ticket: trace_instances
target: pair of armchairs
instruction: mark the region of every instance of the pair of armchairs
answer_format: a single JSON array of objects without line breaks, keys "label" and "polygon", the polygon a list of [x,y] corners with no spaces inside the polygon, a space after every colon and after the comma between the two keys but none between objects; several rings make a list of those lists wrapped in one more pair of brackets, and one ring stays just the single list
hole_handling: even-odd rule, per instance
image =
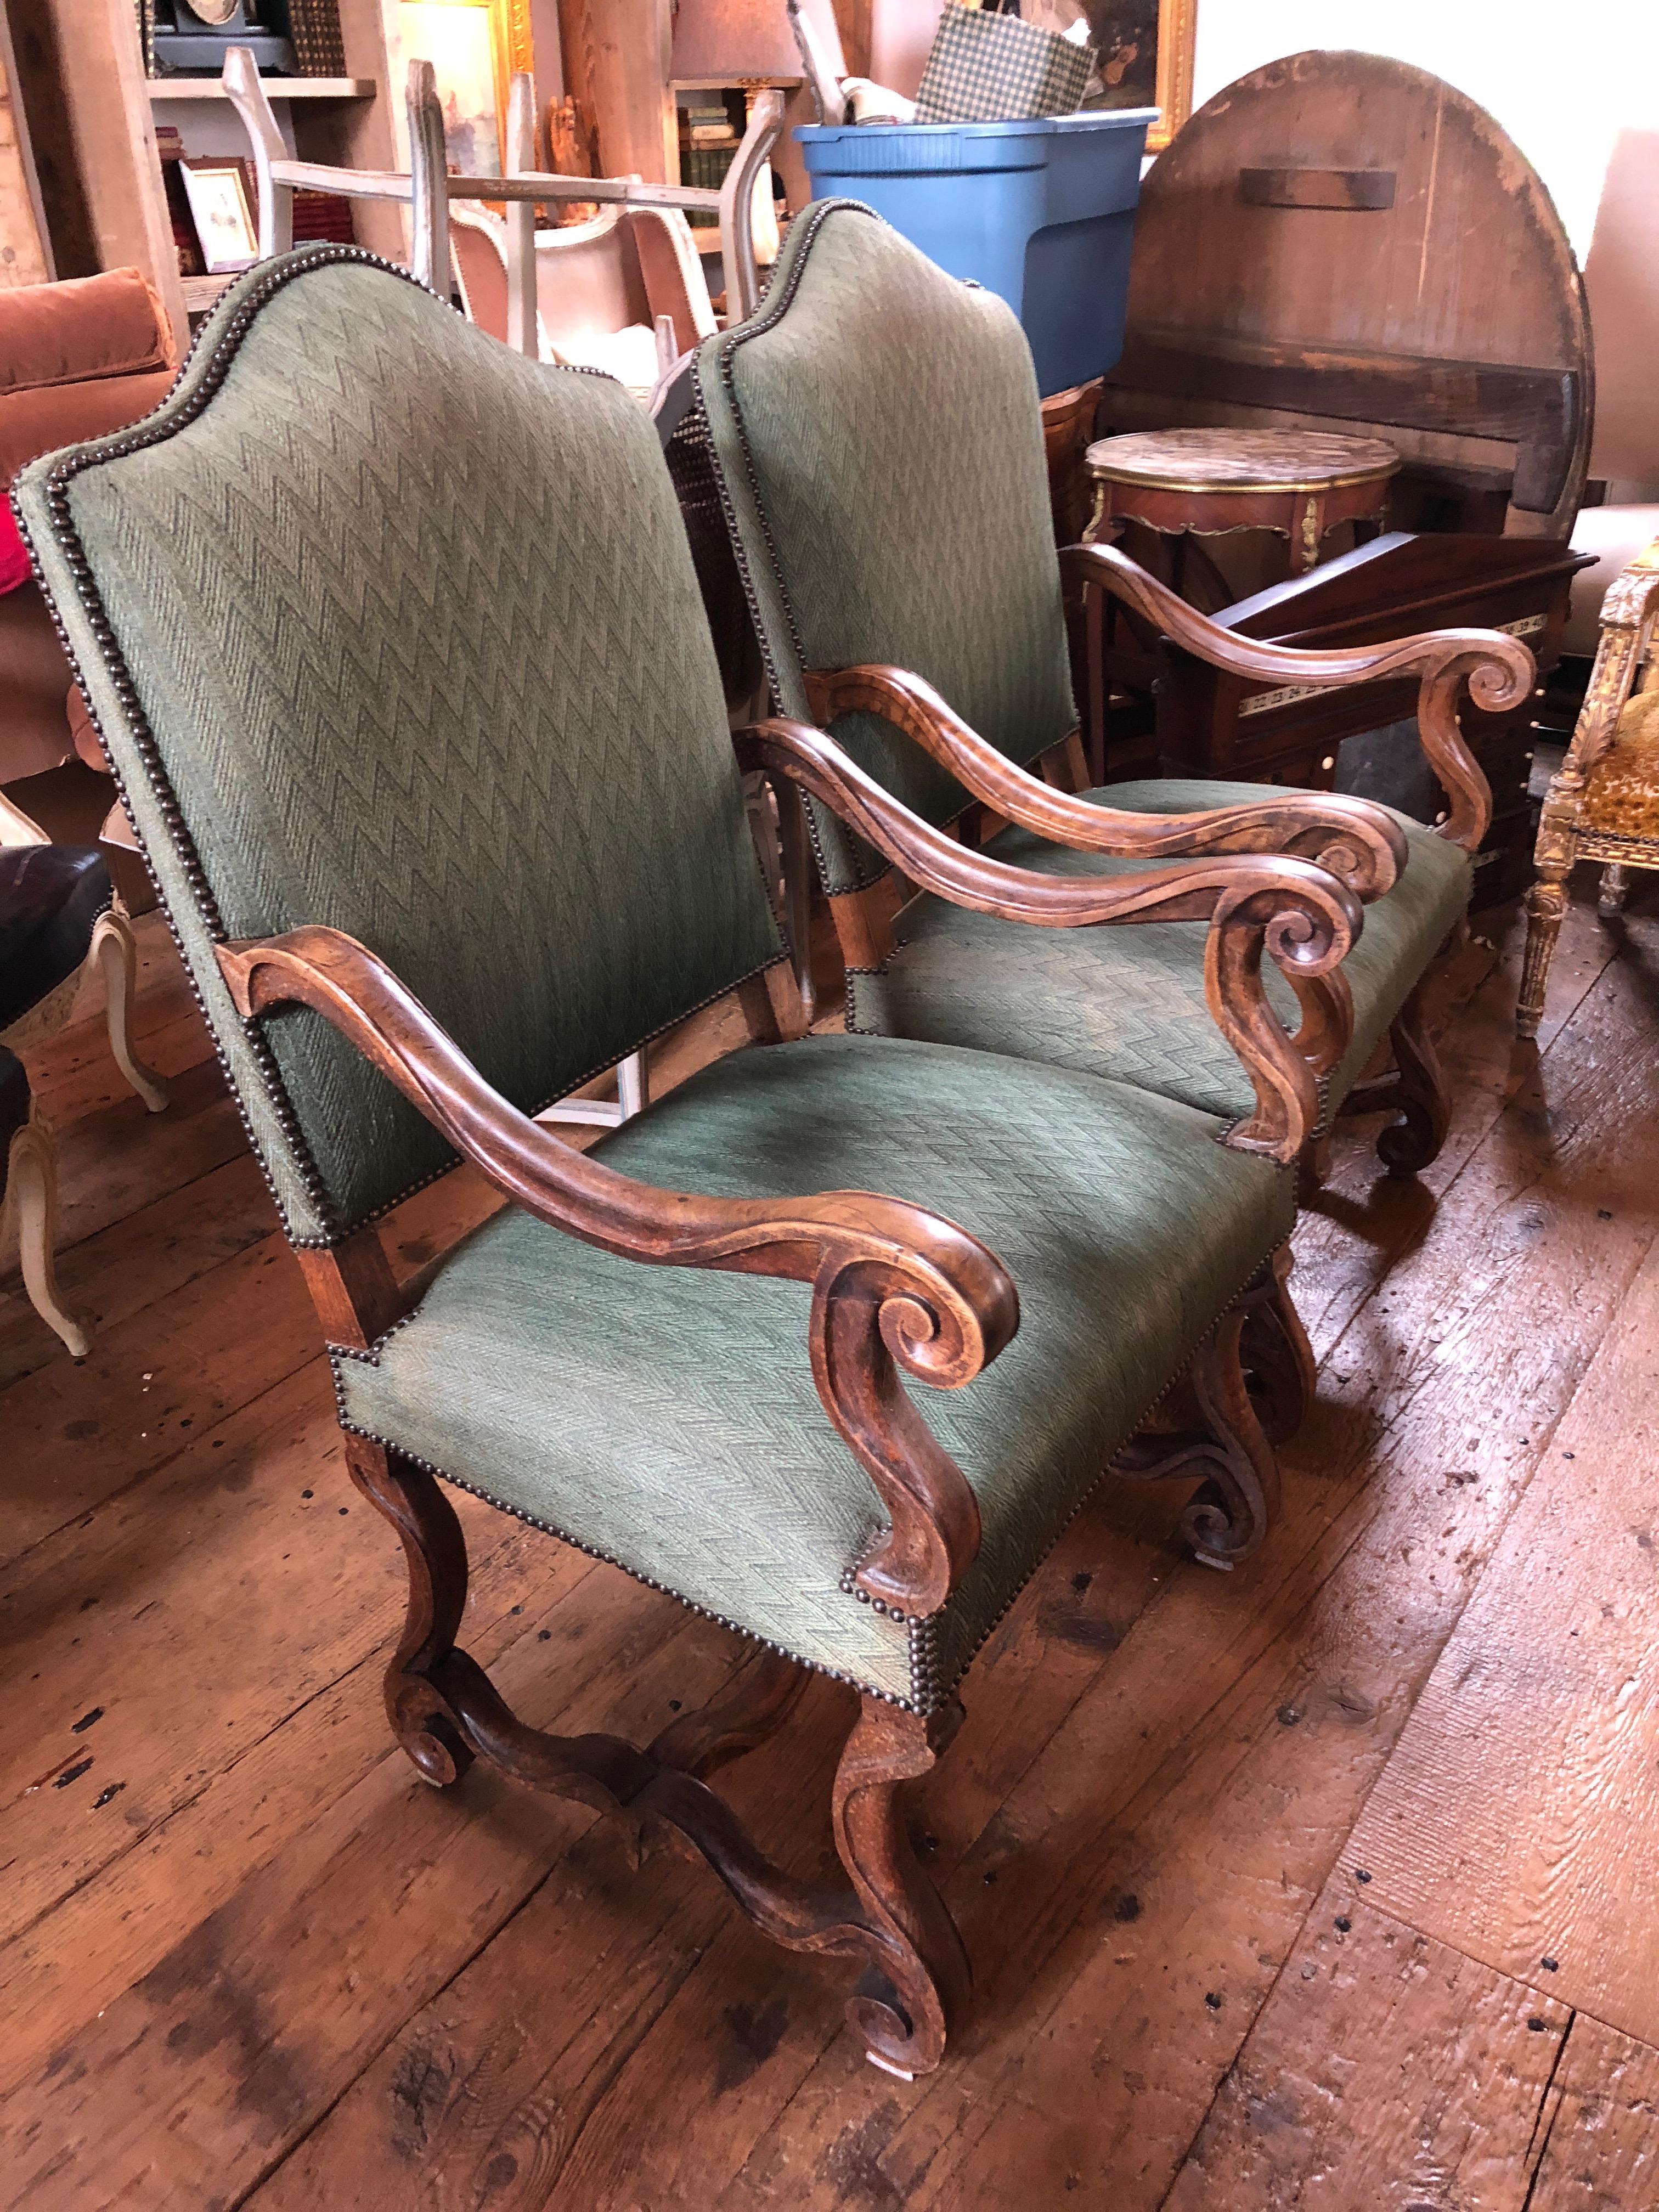
[{"label": "pair of armchairs", "polygon": [[[861,1967],[850,2017],[874,2063],[908,2077],[937,2065],[970,1978],[957,1932],[907,1840],[901,1794],[949,1745],[970,1659],[1105,1470],[1200,1477],[1188,1528],[1219,1565],[1257,1541],[1310,1370],[1283,1279],[1298,1151],[1317,1110],[1313,1061],[1346,1050],[1343,963],[1420,855],[1401,825],[1343,801],[1245,799],[1193,822],[1207,791],[1132,817],[1142,870],[973,848],[930,819],[960,812],[944,766],[1066,830],[1131,819],[1041,787],[1012,764],[1065,743],[1064,638],[1046,643],[1037,599],[1058,595],[1034,383],[1012,320],[994,301],[951,289],[973,345],[896,363],[933,407],[978,421],[988,448],[960,466],[993,479],[998,508],[977,540],[932,506],[927,544],[896,550],[921,472],[901,422],[878,481],[857,417],[818,418],[811,334],[777,405],[781,451],[830,431],[792,508],[769,467],[744,369],[784,348],[820,276],[872,347],[867,309],[927,268],[864,213],[842,208],[799,224],[754,335],[709,341],[699,368],[725,483],[771,535],[789,599],[749,568],[785,708],[860,707],[848,732],[884,772],[787,713],[732,738],[689,550],[653,424],[611,380],[538,365],[488,340],[402,274],[345,247],[307,247],[252,270],[221,300],[170,399],[143,425],[27,470],[15,501],[328,1341],[352,1479],[398,1531],[409,1558],[409,1614],[385,1687],[392,1727],[422,1777],[447,1787],[479,1756],[528,1784],[680,1831],[769,1936]],[[998,1035],[805,1034],[745,817],[740,759],[782,790],[797,908],[809,838],[836,900],[859,899],[878,860],[941,899],[1008,984],[998,1019],[1018,1013],[1021,965],[1040,946],[1188,932],[1203,991],[1252,1072],[1219,1108]],[[444,1484],[463,1486],[741,1632],[752,1648],[720,1698],[640,1748],[605,1734],[560,1739],[522,1724],[460,1645],[466,1554]],[[832,1787],[840,1881],[809,1886],[767,1859],[708,1778],[782,1723],[811,1668],[849,1684],[856,1705]],[[992,733],[975,739],[917,679],[857,672],[851,697],[817,682],[817,596],[885,599],[929,573],[932,616],[981,683],[958,699]],[[735,994],[756,1045],[711,1065],[583,1155],[533,1117],[703,1005]],[[481,1168],[510,1202],[407,1287],[394,1283],[375,1224],[459,1157]],[[1293,978],[1296,1038],[1277,1019],[1263,962]],[[870,577],[839,573],[865,508]],[[1115,973],[1103,951],[1077,989],[1109,1000]]]}]

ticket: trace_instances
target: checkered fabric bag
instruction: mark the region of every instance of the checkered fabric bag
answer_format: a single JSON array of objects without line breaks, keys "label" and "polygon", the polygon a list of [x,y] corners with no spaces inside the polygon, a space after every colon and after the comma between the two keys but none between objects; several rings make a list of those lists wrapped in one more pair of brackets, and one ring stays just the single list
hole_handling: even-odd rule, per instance
[{"label": "checkered fabric bag", "polygon": [[1095,62],[1094,51],[1012,16],[949,3],[945,8],[916,96],[915,120],[919,124],[1024,118],[1075,112],[1082,100]]}]

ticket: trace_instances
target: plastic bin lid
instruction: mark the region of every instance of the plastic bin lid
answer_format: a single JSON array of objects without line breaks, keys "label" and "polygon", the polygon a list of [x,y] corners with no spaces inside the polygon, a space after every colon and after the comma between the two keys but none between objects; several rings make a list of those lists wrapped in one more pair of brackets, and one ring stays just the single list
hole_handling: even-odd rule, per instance
[{"label": "plastic bin lid", "polygon": [[904,171],[999,169],[1045,167],[1054,141],[1124,131],[1143,134],[1159,113],[1156,107],[1086,111],[1058,116],[933,124],[810,125],[795,126],[793,135],[802,145],[809,168],[834,174],[890,173]]}]

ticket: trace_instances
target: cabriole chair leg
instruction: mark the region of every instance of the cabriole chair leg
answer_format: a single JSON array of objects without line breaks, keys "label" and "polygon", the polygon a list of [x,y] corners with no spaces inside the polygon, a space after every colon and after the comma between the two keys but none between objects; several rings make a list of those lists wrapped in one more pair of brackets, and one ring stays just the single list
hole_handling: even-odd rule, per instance
[{"label": "cabriole chair leg", "polygon": [[57,1180],[55,1151],[47,1127],[36,1116],[15,1131],[9,1148],[3,1198],[0,1198],[0,1255],[8,1249],[14,1224],[18,1240],[21,1270],[26,1292],[39,1315],[63,1341],[73,1358],[84,1358],[90,1350],[90,1328],[69,1312],[59,1297],[55,1272]]},{"label": "cabriole chair leg", "polygon": [[1316,1363],[1310,1340],[1289,1293],[1288,1279],[1294,1263],[1288,1244],[1274,1255],[1267,1295],[1247,1306],[1240,1350],[1263,1433],[1275,1448],[1289,1441],[1301,1427],[1313,1402],[1316,1384]]},{"label": "cabriole chair leg", "polygon": [[[1288,1423],[1301,1388],[1289,1325],[1306,1346],[1279,1267],[1269,1261],[1233,1308],[1216,1323],[1159,1413],[1159,1425],[1139,1433],[1114,1460],[1111,1471],[1126,1479],[1142,1480],[1200,1477],[1200,1486],[1183,1511],[1181,1528],[1200,1563],[1226,1571],[1260,1548],[1279,1504],[1280,1483],[1277,1456],[1250,1382],[1258,1350],[1275,1363],[1270,1403],[1276,1426]],[[1254,1351],[1244,1352],[1247,1328]],[[1310,1354],[1306,1388],[1311,1389]]]},{"label": "cabriole chair leg", "polygon": [[960,1723],[961,1707],[954,1704],[928,1718],[866,1694],[837,1764],[832,1810],[834,1836],[851,1888],[812,1889],[774,1865],[703,1777],[763,1741],[786,1720],[806,1686],[807,1670],[768,1647],[755,1648],[717,1698],[700,1711],[682,1715],[643,1750],[605,1734],[564,1739],[528,1727],[514,1717],[481,1668],[455,1644],[466,1595],[467,1569],[463,1532],[447,1497],[432,1474],[366,1438],[347,1436],[347,1457],[354,1483],[399,1532],[409,1566],[410,1592],[405,1626],[386,1678],[386,1703],[394,1734],[423,1778],[441,1788],[458,1783],[477,1756],[527,1785],[641,1822],[652,1816],[669,1823],[707,1859],[743,1911],[768,1935],[787,1948],[861,1958],[866,1969],[848,2011],[872,2063],[908,2079],[933,2069],[967,2002],[971,1977],[959,1936],[934,1887],[916,1861],[899,1809],[902,1785],[931,1770]]},{"label": "cabriole chair leg", "polygon": [[165,1109],[168,1095],[165,1079],[138,1060],[132,1048],[130,1026],[137,972],[136,946],[127,914],[118,905],[99,916],[89,945],[89,959],[101,970],[106,986],[107,1028],[112,1053],[122,1074],[153,1114]]},{"label": "cabriole chair leg", "polygon": [[957,1702],[926,1718],[866,1694],[841,1756],[834,1785],[833,1822],[836,1846],[874,1937],[874,1960],[848,2004],[848,2014],[872,2064],[907,2080],[934,2069],[943,2055],[948,2033],[966,2011],[971,1986],[970,1966],[957,1929],[931,1880],[915,1858],[901,1810],[902,1787],[931,1770],[953,1738],[963,1716]]},{"label": "cabriole chair leg", "polygon": [[1433,1161],[1443,1144],[1450,1120],[1451,1096],[1426,1018],[1431,977],[1425,975],[1413,990],[1395,1018],[1389,1033],[1397,1072],[1390,1078],[1351,1092],[1340,1109],[1344,1116],[1387,1110],[1401,1117],[1382,1130],[1376,1139],[1376,1154],[1391,1174],[1405,1179],[1416,1175]]}]

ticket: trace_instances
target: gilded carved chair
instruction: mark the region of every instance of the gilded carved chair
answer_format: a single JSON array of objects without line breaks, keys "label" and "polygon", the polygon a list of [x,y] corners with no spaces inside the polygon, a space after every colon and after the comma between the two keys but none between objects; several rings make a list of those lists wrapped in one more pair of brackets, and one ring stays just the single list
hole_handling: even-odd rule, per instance
[{"label": "gilded carved chair", "polygon": [[[422,1777],[447,1788],[479,1756],[526,1784],[679,1830],[778,1942],[854,1959],[866,1971],[851,2015],[872,2060],[906,2075],[935,2065],[969,1978],[957,1931],[908,1847],[898,1795],[949,1743],[968,1662],[1088,1492],[1113,1462],[1183,1453],[1210,1480],[1194,1510],[1223,1546],[1272,1468],[1260,1420],[1284,1395],[1275,1254],[1294,1220],[1293,1175],[1272,1156],[1217,1144],[1217,1119],[1175,1100],[1053,1065],[908,1041],[777,1034],[774,1004],[793,1008],[782,940],[756,862],[713,648],[657,436],[646,414],[606,377],[541,367],[484,337],[410,278],[355,249],[321,245],[257,266],[215,308],[176,390],[139,426],[31,465],[16,508],[328,1342],[351,1475],[407,1549],[410,1609],[385,1690],[392,1729]],[[561,1740],[524,1725],[459,1644],[466,1556],[447,1483],[569,1540],[740,1632],[751,1651],[720,1699],[638,1748],[604,1733]],[[931,885],[1071,932],[1158,896],[1246,950],[1273,918],[1310,976],[1333,972],[1359,922],[1352,895],[1305,860],[1189,859],[1132,883],[1037,876],[969,852],[906,811],[819,732],[777,720],[743,740]],[[769,1863],[706,1778],[781,1723],[810,1668],[848,1683],[857,1704],[833,1784],[832,1825],[845,1878],[814,1889]],[[757,1043],[716,1062],[581,1153],[533,1116],[596,1072],[730,993]],[[474,1162],[508,1203],[401,1290],[379,1239],[379,1217],[460,1158]],[[1194,1433],[1134,1444],[1144,1415],[1188,1373]],[[1252,1389],[1242,1346],[1267,1315]]]},{"label": "gilded carved chair", "polygon": [[1535,1037],[1542,1016],[1549,969],[1567,903],[1571,873],[1580,859],[1601,862],[1600,907],[1604,916],[1620,913],[1627,896],[1629,867],[1659,870],[1659,665],[1651,655],[1653,626],[1659,610],[1659,544],[1657,540],[1626,568],[1609,588],[1601,606],[1598,647],[1587,693],[1568,751],[1544,799],[1535,847],[1536,880],[1527,896],[1527,935],[1516,1029],[1522,1038]]},{"label": "gilded carved chair", "polygon": [[[1411,1174],[1433,1157],[1445,1134],[1447,1092],[1423,1019],[1420,979],[1464,912],[1491,796],[1455,718],[1462,684],[1485,706],[1513,705],[1533,677],[1526,647],[1493,633],[1441,631],[1373,649],[1318,653],[1267,647],[1218,629],[1109,547],[1054,548],[1037,389],[1018,321],[994,295],[950,279],[865,207],[817,203],[793,226],[762,311],[699,349],[695,374],[730,527],[779,711],[823,723],[859,763],[912,810],[1006,861],[1065,880],[1082,871],[1133,872],[1178,855],[1279,852],[1320,860],[1366,902],[1364,932],[1339,975],[1310,978],[1290,960],[1267,963],[1268,1010],[1247,1052],[1219,1009],[1206,927],[1143,908],[1144,927],[1024,939],[994,918],[932,898],[903,905],[915,886],[809,799],[812,873],[829,902],[846,973],[849,1030],[1002,1051],[1138,1085],[1219,1117],[1241,1141],[1287,1155],[1340,1108],[1394,1111],[1377,1147],[1390,1169]],[[1195,654],[1257,679],[1315,689],[1418,671],[1423,744],[1449,793],[1446,835],[1361,800],[1249,784],[1162,779],[1085,792],[1067,664],[1062,580],[1104,589]],[[1357,1079],[1389,1036],[1397,1073],[1361,1090]]]}]

